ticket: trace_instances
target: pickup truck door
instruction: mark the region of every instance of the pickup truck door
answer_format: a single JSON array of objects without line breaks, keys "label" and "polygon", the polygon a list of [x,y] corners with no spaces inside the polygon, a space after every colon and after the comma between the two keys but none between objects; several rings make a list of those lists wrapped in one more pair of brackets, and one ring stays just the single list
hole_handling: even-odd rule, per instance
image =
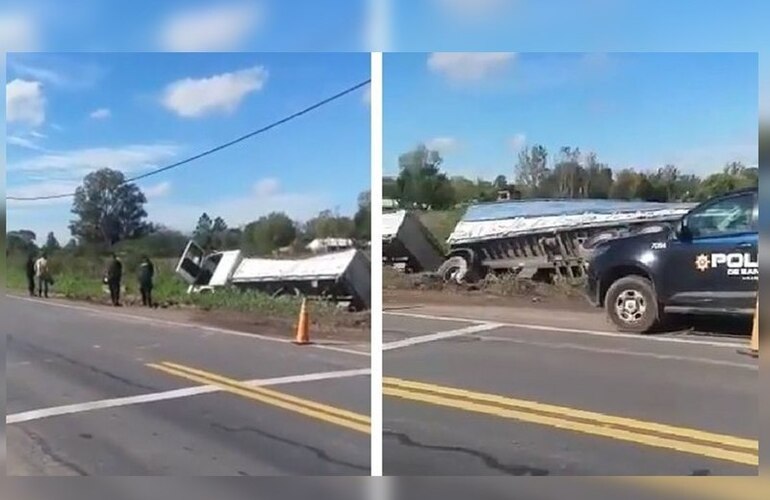
[{"label": "pickup truck door", "polygon": [[175,272],[185,281],[191,285],[195,284],[202,272],[202,267],[205,255],[204,250],[191,239],[187,245],[177,265]]},{"label": "pickup truck door", "polygon": [[665,299],[667,308],[693,312],[718,311],[747,312],[753,311],[755,306],[759,269],[758,262],[757,197],[755,192],[743,192],[713,200],[693,209],[682,222],[690,236],[675,238],[669,242],[668,257],[664,265]]}]

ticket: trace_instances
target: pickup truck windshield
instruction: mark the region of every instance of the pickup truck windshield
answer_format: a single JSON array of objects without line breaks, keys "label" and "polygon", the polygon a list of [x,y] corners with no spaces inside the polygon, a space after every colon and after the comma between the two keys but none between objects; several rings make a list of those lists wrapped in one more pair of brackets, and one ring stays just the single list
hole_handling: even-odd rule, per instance
[{"label": "pickup truck windshield", "polygon": [[752,193],[741,195],[721,200],[693,211],[688,217],[687,224],[694,237],[713,237],[754,231],[754,197]]}]

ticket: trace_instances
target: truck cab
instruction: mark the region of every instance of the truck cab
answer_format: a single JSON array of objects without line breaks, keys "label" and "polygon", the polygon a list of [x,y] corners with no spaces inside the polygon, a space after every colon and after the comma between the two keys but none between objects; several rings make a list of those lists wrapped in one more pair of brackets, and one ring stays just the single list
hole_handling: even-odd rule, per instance
[{"label": "truck cab", "polygon": [[758,188],[749,188],[718,196],[695,207],[677,223],[649,232],[644,231],[608,240],[597,246],[587,264],[587,294],[594,305],[605,309],[610,320],[622,331],[645,333],[656,330],[669,314],[753,315],[756,305],[759,274],[758,255]]},{"label": "truck cab", "polygon": [[188,293],[208,292],[213,291],[215,287],[224,286],[230,282],[232,276],[242,259],[241,251],[237,250],[215,252],[208,254],[193,240],[189,240],[175,270],[178,275],[189,285]]}]

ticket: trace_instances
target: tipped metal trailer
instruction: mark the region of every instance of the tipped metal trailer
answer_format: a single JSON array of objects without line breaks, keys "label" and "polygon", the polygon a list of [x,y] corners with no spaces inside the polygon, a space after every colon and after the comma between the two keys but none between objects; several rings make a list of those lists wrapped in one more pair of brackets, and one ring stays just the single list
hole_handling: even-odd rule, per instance
[{"label": "tipped metal trailer", "polygon": [[438,271],[446,280],[473,281],[494,272],[512,272],[522,277],[542,281],[552,281],[557,277],[569,279],[581,279],[585,277],[585,263],[594,248],[599,242],[635,233],[660,231],[681,218],[695,204],[689,203],[662,203],[607,200],[519,200],[479,204],[470,206],[447,240],[451,250]]},{"label": "tipped metal trailer", "polygon": [[401,268],[408,272],[434,272],[440,267],[444,260],[444,253],[439,243],[420,221],[416,214],[403,210],[382,214],[383,252],[383,264]]},{"label": "tipped metal trailer", "polygon": [[355,310],[361,310],[370,308],[371,286],[370,278],[371,268],[369,257],[355,249],[300,259],[273,259],[244,257],[241,250],[224,251],[207,254],[192,239],[187,245],[176,267],[176,273],[189,284],[188,293],[198,293],[215,292],[218,288],[230,286],[243,290],[255,290],[275,296],[288,295],[322,298],[334,301]]}]

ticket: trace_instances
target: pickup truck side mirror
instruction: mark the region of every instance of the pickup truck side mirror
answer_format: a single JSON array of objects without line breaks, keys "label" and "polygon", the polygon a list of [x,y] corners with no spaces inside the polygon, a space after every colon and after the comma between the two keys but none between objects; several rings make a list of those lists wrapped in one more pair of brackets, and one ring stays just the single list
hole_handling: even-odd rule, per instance
[{"label": "pickup truck side mirror", "polygon": [[678,239],[684,242],[690,242],[693,240],[693,236],[692,232],[687,223],[687,218],[683,218],[680,223],[677,229],[677,235]]}]

